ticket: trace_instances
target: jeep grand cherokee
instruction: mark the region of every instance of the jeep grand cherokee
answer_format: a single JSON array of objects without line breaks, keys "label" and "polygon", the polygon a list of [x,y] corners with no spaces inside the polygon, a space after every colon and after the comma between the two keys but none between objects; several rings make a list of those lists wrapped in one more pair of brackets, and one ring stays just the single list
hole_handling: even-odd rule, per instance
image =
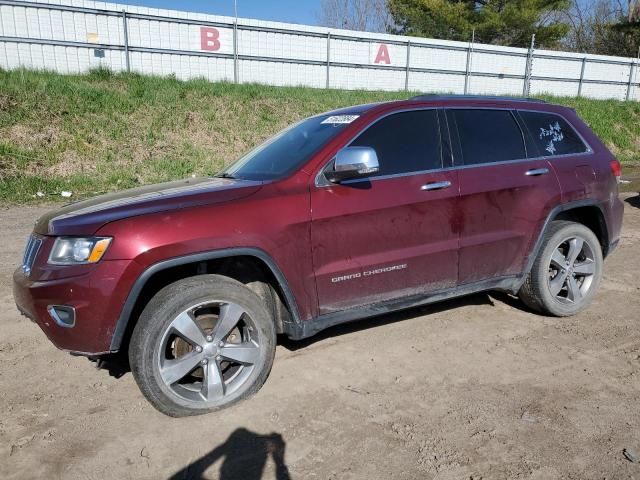
[{"label": "jeep grand cherokee", "polygon": [[526,99],[420,96],[408,100],[351,107],[304,119],[251,151],[216,177],[186,180],[120,192],[70,204],[39,219],[27,245],[22,266],[14,274],[14,297],[21,312],[36,321],[57,347],[94,358],[120,351],[127,353],[132,372],[144,396],[161,412],[174,416],[203,413],[231,405],[259,390],[272,367],[277,333],[299,340],[333,325],[485,290],[501,290],[517,294],[529,308],[548,315],[567,316],[584,309],[595,295],[603,272],[603,258],[614,249],[620,234],[623,207],[618,197],[619,162],[570,108]]}]

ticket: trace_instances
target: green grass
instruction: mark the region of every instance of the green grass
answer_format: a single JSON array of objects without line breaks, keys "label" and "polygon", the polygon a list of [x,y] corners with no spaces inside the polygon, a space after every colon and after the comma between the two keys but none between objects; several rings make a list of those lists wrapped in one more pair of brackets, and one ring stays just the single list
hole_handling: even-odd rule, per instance
[{"label": "green grass", "polygon": [[[7,72],[0,70],[0,203],[24,203],[43,200],[36,193],[45,193],[44,199],[60,199],[60,191],[69,190],[78,198],[137,185],[196,175],[212,174],[250,148],[296,120],[331,109],[361,103],[407,98],[407,92],[379,92],[324,90],[299,87],[287,88],[249,84],[211,83],[205,80],[179,81],[175,79],[128,74],[113,74],[102,69],[86,75],[68,75],[20,70]],[[623,162],[640,161],[640,103],[546,97],[547,99],[574,107]]]}]

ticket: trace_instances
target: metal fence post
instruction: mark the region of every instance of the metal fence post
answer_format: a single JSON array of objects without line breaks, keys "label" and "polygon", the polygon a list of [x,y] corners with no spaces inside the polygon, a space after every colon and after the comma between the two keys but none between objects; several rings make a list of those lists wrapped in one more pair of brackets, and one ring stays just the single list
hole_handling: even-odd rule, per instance
[{"label": "metal fence post", "polygon": [[405,91],[408,91],[409,80],[410,66],[410,51],[411,43],[409,39],[407,42],[406,62],[405,79]]},{"label": "metal fence post", "polygon": [[583,57],[582,62],[578,89],[577,96],[579,97],[581,96],[583,83],[585,70],[587,59],[586,57]]},{"label": "metal fence post", "polygon": [[234,61],[233,65],[234,73],[234,83],[238,84],[238,28],[237,17],[235,17],[233,25],[233,61]]},{"label": "metal fence post", "polygon": [[533,57],[535,42],[535,34],[533,34],[531,39],[531,43],[527,54],[527,58],[525,70],[525,75],[523,87],[523,96],[528,97],[530,92],[530,86],[532,67]]},{"label": "metal fence post", "polygon": [[326,61],[326,88],[328,89],[330,85],[330,49],[331,33],[327,31],[327,40]]},{"label": "metal fence post", "polygon": [[129,47],[128,32],[128,28],[127,15],[126,10],[123,9],[122,12],[123,29],[124,35],[124,47],[126,66],[126,71],[130,73],[130,62]]},{"label": "metal fence post", "polygon": [[[635,59],[632,59],[630,67],[628,86],[627,84],[626,100],[628,101],[631,98],[631,94],[633,86],[633,80],[635,71],[636,61]],[[640,49],[639,47],[638,54],[638,59],[640,59]]]},{"label": "metal fence post", "polygon": [[475,28],[472,31],[472,36],[471,41],[467,48],[467,52],[466,65],[465,73],[464,94],[468,94],[469,85],[470,81],[471,65],[473,50],[475,39]]}]

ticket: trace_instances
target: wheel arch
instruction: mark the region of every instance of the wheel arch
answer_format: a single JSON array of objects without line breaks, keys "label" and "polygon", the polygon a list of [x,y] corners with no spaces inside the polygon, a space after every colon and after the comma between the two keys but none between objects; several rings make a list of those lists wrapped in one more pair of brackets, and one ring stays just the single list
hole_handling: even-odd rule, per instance
[{"label": "wheel arch", "polygon": [[607,257],[609,246],[609,237],[608,230],[604,214],[601,207],[597,205],[585,205],[560,211],[552,220],[564,220],[571,221],[582,224],[591,230],[595,234],[599,241],[602,249],[603,257]]},{"label": "wheel arch", "polygon": [[545,232],[553,220],[568,220],[583,224],[594,232],[602,247],[603,257],[606,257],[609,249],[609,244],[608,229],[604,212],[600,204],[594,200],[580,200],[559,205],[551,210],[538,234],[537,239],[530,253],[524,270],[520,279],[516,282],[513,291],[517,292],[524,282],[527,276],[531,270],[534,262],[542,247]]},{"label": "wheel arch", "polygon": [[[264,273],[269,275],[275,289],[288,313],[288,320],[295,323],[299,323],[299,315],[296,300],[283,273],[270,255],[258,248],[244,247],[197,253],[173,258],[158,262],[150,266],[141,273],[130,290],[116,323],[111,340],[110,348],[111,352],[117,352],[121,349],[129,336],[139,314],[151,297],[164,286],[182,278],[208,273],[215,273],[220,270],[211,270],[212,264],[223,269],[228,268],[229,262],[242,259],[250,259],[257,266],[261,267]],[[281,331],[285,328],[281,325],[277,326]],[[225,275],[233,278],[233,275]]]}]

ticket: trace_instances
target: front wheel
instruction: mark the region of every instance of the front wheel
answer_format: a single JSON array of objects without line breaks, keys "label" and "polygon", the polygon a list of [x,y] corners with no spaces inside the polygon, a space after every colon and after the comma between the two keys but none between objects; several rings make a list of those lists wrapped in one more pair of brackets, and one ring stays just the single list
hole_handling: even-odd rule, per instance
[{"label": "front wheel", "polygon": [[519,293],[520,298],[529,307],[539,312],[556,316],[570,316],[585,308],[592,300],[601,280],[603,268],[603,258],[600,244],[594,233],[584,225],[567,221],[554,221],[545,234],[542,247]]},{"label": "front wheel", "polygon": [[217,275],[202,275],[177,281],[158,292],[144,309],[133,332],[129,350],[130,365],[135,379],[144,395],[154,407],[167,415],[177,417],[205,413],[224,408],[255,393],[262,386],[270,371],[275,353],[276,331],[271,315],[258,295],[242,284],[230,278]]}]

